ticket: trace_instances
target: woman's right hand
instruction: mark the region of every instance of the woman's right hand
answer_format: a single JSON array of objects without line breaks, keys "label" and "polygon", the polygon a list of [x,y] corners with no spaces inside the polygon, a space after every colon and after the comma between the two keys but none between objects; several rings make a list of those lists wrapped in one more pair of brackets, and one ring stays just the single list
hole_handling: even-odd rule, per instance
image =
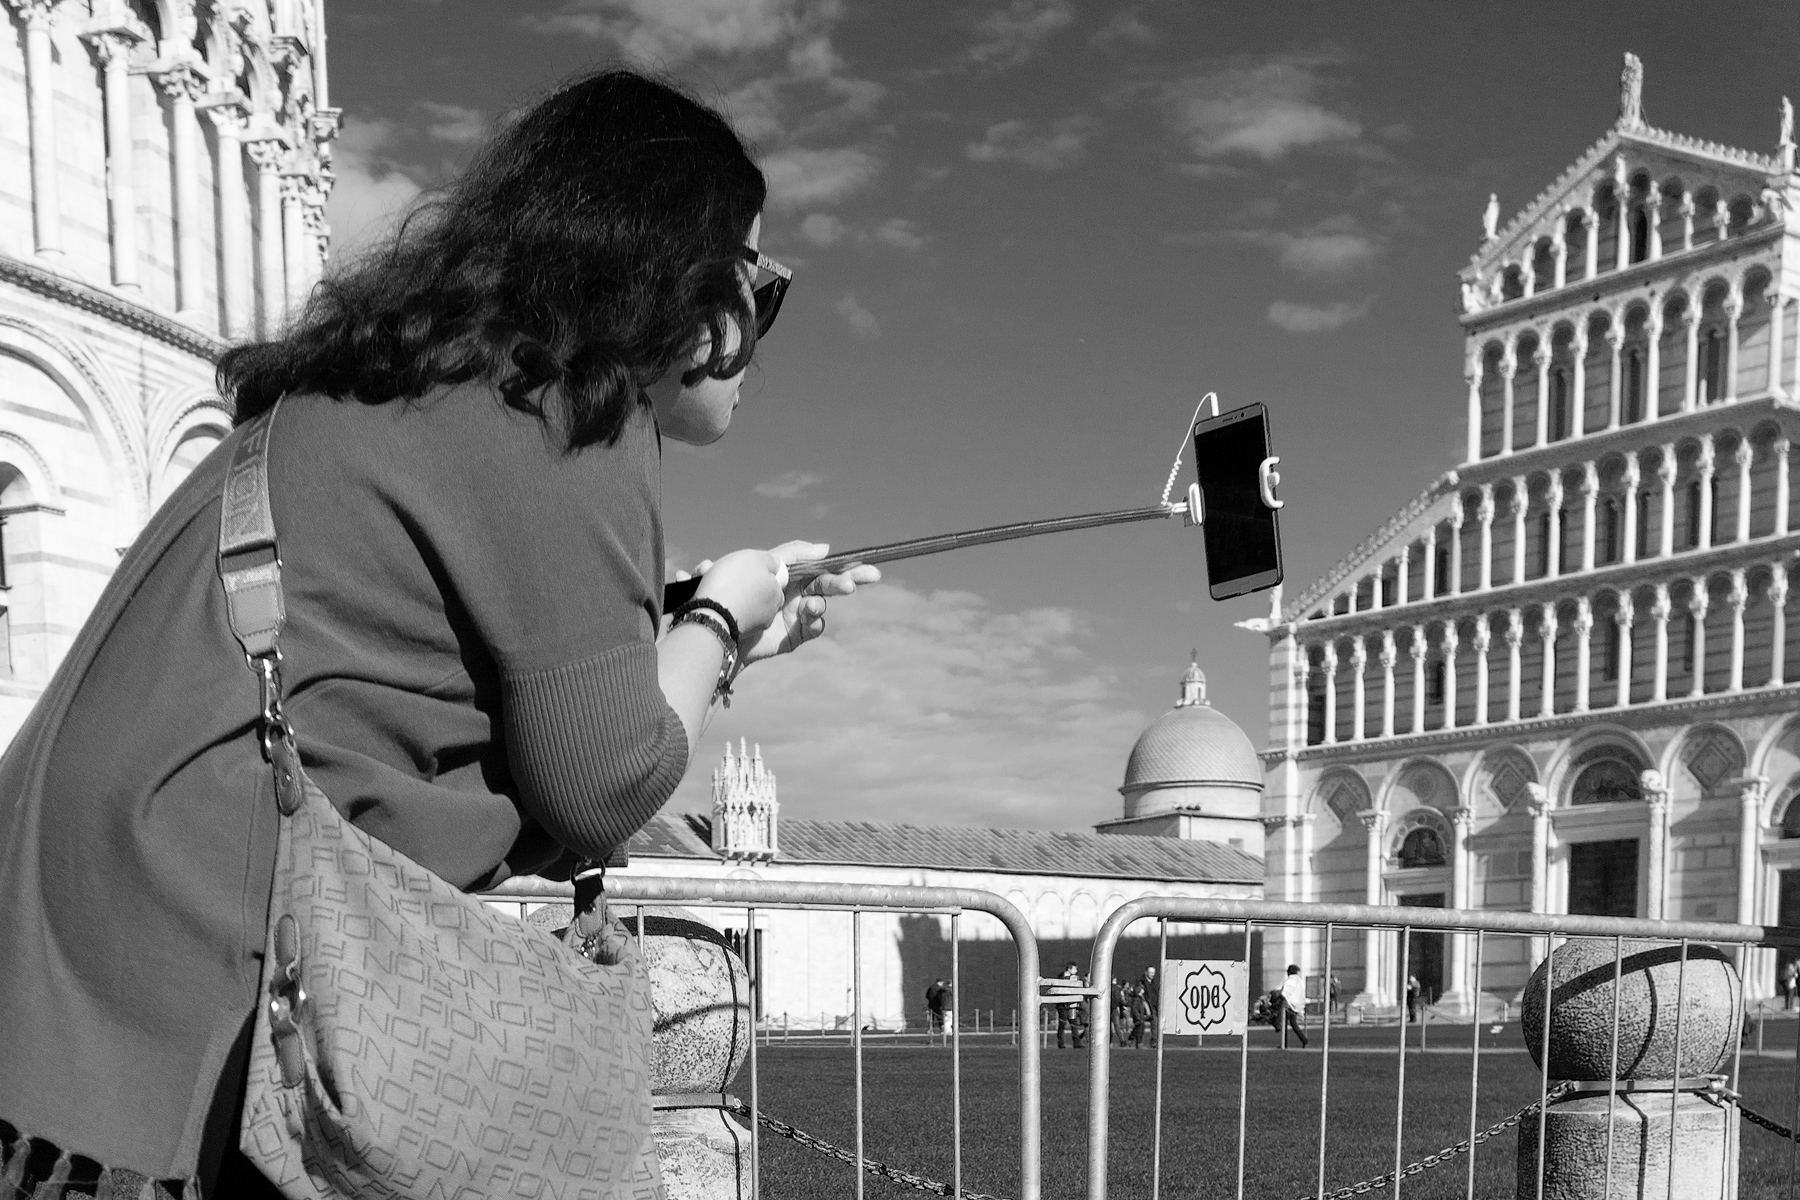
[{"label": "woman's right hand", "polygon": [[787,565],[773,553],[764,550],[746,549],[725,555],[713,562],[700,564],[701,581],[695,596],[716,602],[729,610],[737,623],[743,645],[753,643],[755,634],[771,624],[784,605],[788,571]]}]

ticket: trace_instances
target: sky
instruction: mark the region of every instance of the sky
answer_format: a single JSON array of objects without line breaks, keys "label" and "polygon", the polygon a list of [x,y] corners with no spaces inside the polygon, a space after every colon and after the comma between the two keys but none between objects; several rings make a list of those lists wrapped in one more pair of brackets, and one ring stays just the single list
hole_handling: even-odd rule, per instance
[{"label": "sky", "polygon": [[[799,537],[842,549],[973,527],[1154,503],[1199,397],[1266,405],[1281,469],[1287,594],[1294,597],[1461,457],[1464,393],[1455,273],[1476,249],[1488,194],[1510,219],[1615,120],[1622,53],[1644,59],[1650,124],[1764,152],[1774,148],[1780,95],[1800,92],[1800,8],[1751,0],[1699,19],[1691,2],[1118,4],[1078,0],[513,0],[330,0],[331,101],[346,112],[328,218],[341,254],[372,244],[417,195],[450,179],[503,116],[576,72],[623,60],[664,73],[724,112],[754,146],[771,187],[762,247],[796,272],[778,324],[759,348],[731,432],[712,448],[664,447],[664,506],[671,567]],[[747,673],[695,752],[673,807],[704,812],[726,739],[760,742],[788,817],[1078,829],[1119,815],[1124,760],[1141,729],[1171,706],[1191,651],[1208,675],[1211,701],[1265,745],[1268,702],[1267,640],[1234,624],[1268,612],[1268,596],[1210,602],[1198,534],[1173,520],[1052,536],[890,565],[881,586],[831,604],[826,637]]]}]

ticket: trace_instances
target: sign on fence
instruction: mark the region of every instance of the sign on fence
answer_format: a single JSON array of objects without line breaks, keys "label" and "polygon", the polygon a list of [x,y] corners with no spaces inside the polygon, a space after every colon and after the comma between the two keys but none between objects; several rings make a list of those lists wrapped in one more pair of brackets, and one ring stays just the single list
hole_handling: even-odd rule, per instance
[{"label": "sign on fence", "polygon": [[1164,1035],[1239,1035],[1246,1029],[1248,1015],[1248,981],[1247,962],[1232,960],[1192,960],[1168,959],[1162,981],[1161,1025]]}]

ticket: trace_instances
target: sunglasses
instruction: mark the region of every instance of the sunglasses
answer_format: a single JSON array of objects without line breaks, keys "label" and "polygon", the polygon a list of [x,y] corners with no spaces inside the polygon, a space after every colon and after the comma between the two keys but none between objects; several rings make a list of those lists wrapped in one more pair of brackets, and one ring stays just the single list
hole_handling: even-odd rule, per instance
[{"label": "sunglasses", "polygon": [[792,270],[754,249],[743,247],[740,251],[741,259],[755,268],[772,276],[770,280],[752,289],[758,339],[765,336],[775,320],[793,276]]}]

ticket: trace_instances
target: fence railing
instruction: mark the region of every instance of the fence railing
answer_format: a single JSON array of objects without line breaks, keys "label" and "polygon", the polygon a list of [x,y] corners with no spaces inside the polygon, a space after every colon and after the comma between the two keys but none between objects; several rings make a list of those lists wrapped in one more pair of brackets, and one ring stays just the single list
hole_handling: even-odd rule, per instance
[{"label": "fence railing", "polygon": [[[801,909],[845,912],[850,920],[852,977],[850,1044],[854,1060],[855,1123],[854,1196],[864,1196],[865,1164],[864,1009],[862,918],[867,912],[947,917],[950,924],[951,996],[962,997],[960,951],[963,913],[984,913],[998,920],[1014,940],[1017,956],[1017,1012],[1035,1030],[1040,1001],[1038,942],[1025,915],[1001,895],[973,889],[793,882],[633,877],[621,874],[607,878],[606,900],[624,915],[639,907],[638,936],[643,937],[642,905],[743,909],[747,945],[752,939],[759,911]],[[1041,1200],[1041,1083],[1039,1038],[1028,1033],[1018,1037],[1019,1161],[1019,1200]],[[963,1194],[962,1021],[950,1021],[954,1196]],[[761,1196],[759,1041],[753,1028],[747,1061],[752,1197]],[[570,885],[521,876],[484,895],[491,900],[569,902],[574,894]],[[763,982],[752,973],[752,997]],[[760,1009],[753,998],[751,1013]]]},{"label": "fence railing", "polygon": [[[1474,937],[1472,994],[1480,997],[1485,946],[1492,937],[1539,938],[1544,962],[1554,964],[1558,939],[1598,939],[1612,944],[1612,1080],[1607,1087],[1604,1195],[1613,1195],[1613,1130],[1621,1095],[1635,1086],[1618,1082],[1622,966],[1629,944],[1679,947],[1675,1005],[1674,1079],[1656,1081],[1670,1101],[1667,1195],[1676,1196],[1676,1115],[1680,1093],[1704,1090],[1692,1080],[1679,1078],[1690,948],[1699,944],[1729,947],[1800,946],[1800,931],[1710,922],[1648,920],[1436,909],[1165,897],[1130,900],[1111,912],[1101,925],[1093,947],[1088,986],[1078,992],[1090,1005],[1090,1028],[1101,1031],[1109,1025],[1098,1005],[1106,1004],[1117,942],[1136,921],[1159,920],[1165,932],[1170,921],[1242,928],[1246,963],[1254,930],[1303,925],[1323,931],[1325,980],[1333,978],[1332,951],[1338,935],[1349,931],[1388,930],[1400,934],[1399,980],[1407,979],[1413,931],[1433,932]],[[1400,1013],[1393,1123],[1393,1172],[1329,1193],[1326,1186],[1332,1019],[1327,1002],[1319,1077],[1316,1197],[1389,1190],[1398,1199],[1404,1179],[1422,1167],[1406,1167],[1403,1156],[1408,1022]],[[1107,1197],[1111,1045],[1105,1036],[1090,1038],[1088,1200]],[[1546,1171],[1545,1134],[1552,1099],[1550,1035],[1555,1002],[1555,970],[1545,967],[1538,1100],[1510,1121],[1527,1121],[1519,1136],[1537,1138],[1536,1194],[1542,1198]],[[1477,1105],[1482,1050],[1478,1018],[1469,1041],[1469,1115],[1465,1195],[1476,1196]],[[1246,1122],[1250,1033],[1247,1025],[1239,1038],[1235,1196],[1245,1196]],[[1160,1200],[1163,1116],[1163,1033],[1158,1019],[1150,1197]],[[1789,1195],[1799,1195],[1800,1164],[1789,1141]],[[1719,1195],[1730,1195],[1737,1170],[1727,1151]],[[1742,1038],[1731,1056],[1730,1088],[1737,1091]],[[1437,1166],[1466,1151],[1452,1146],[1451,1153],[1431,1156],[1425,1166]],[[1800,1119],[1800,1054],[1796,1054],[1795,1117]],[[1159,954],[1158,979],[1167,976],[1166,951]],[[1533,1200],[1522,1179],[1519,1200]],[[1743,1006],[1741,989],[1732,1003]]]}]

